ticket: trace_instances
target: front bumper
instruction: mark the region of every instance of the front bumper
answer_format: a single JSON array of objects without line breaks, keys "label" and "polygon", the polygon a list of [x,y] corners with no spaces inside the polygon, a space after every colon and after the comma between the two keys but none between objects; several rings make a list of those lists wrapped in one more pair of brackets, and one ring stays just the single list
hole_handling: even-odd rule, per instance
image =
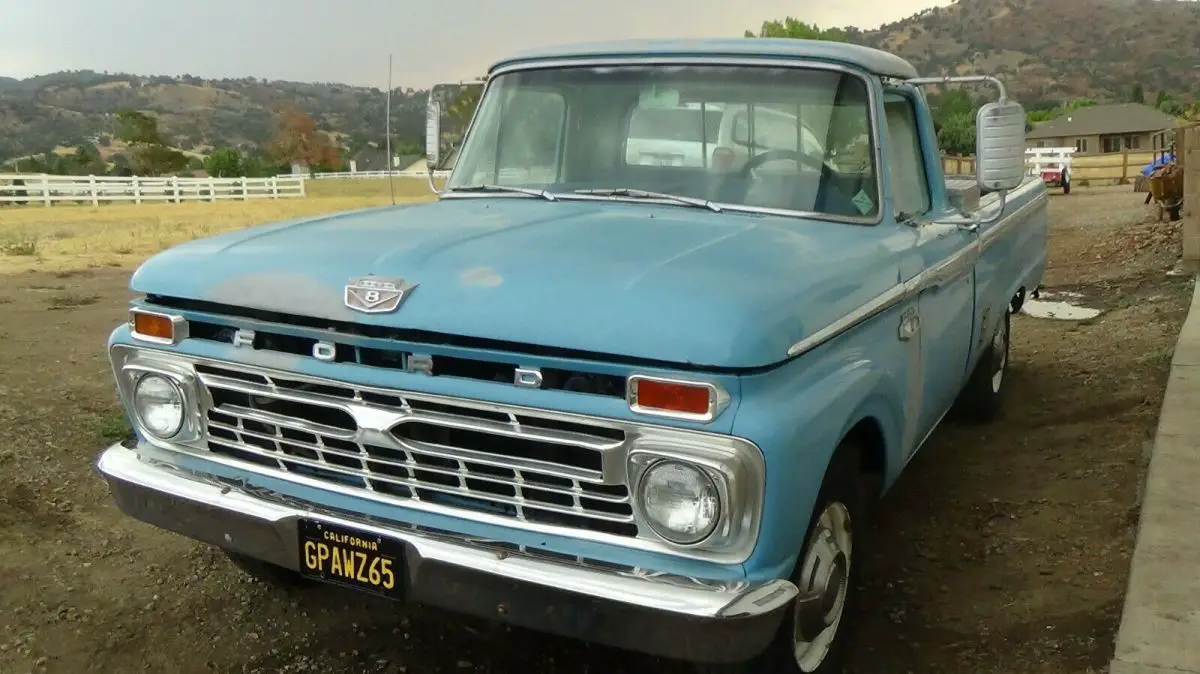
[{"label": "front bumper", "polygon": [[782,579],[766,582],[716,582],[598,569],[490,550],[461,540],[449,540],[323,511],[311,506],[271,499],[162,464],[142,460],[135,451],[119,444],[106,448],[96,463],[121,511],[143,522],[290,569],[300,570],[297,523],[301,518],[352,527],[401,542],[406,552],[407,597],[412,601],[493,619],[518,626],[665,657],[711,663],[739,662],[754,656],[766,647],[799,593],[795,585]]}]

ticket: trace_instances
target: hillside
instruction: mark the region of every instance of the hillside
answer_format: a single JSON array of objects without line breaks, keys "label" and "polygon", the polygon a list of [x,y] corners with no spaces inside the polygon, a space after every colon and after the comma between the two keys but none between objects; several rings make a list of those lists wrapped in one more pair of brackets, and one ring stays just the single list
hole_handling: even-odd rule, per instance
[{"label": "hillside", "polygon": [[1200,63],[1200,2],[1179,0],[959,0],[953,5],[931,9],[868,32],[850,31],[850,40],[889,51],[911,60],[925,75],[987,73],[999,75],[1026,105],[1042,101],[1061,101],[1083,97],[1105,100],[1125,100],[1137,80],[1151,96],[1163,88],[1179,99],[1192,100],[1200,90],[1200,71],[1191,67]]},{"label": "hillside", "polygon": [[[204,150],[216,146],[262,145],[274,132],[274,111],[291,104],[310,114],[322,129],[336,133],[341,144],[353,149],[371,141],[384,141],[385,91],[337,84],[270,81],[253,78],[212,80],[187,76],[172,78],[76,71],[57,73],[21,80],[0,77],[0,160],[48,151],[57,146],[73,146],[99,138],[102,146],[115,129],[114,113],[123,109],[137,109],[155,114],[165,141],[180,148]],[[419,142],[424,130],[425,91],[396,89],[392,99],[394,138],[409,142]]]},{"label": "hillside", "polygon": [[[991,73],[1000,75],[1027,107],[1085,97],[1101,100],[1126,100],[1134,83],[1140,80],[1150,100],[1163,88],[1182,101],[1194,100],[1200,91],[1200,40],[1200,2],[1173,0],[960,0],[948,7],[931,9],[871,31],[847,29],[848,39],[897,53],[911,60],[925,74]],[[213,147],[244,144],[260,146],[272,136],[274,110],[293,104],[309,114],[350,151],[383,139],[385,95],[380,89],[325,83],[301,83],[256,79],[203,79],[189,76],[161,77],[74,71],[18,80],[0,76],[0,161],[99,140],[106,157],[118,147],[105,144],[115,125],[113,113],[126,107],[155,113],[165,141],[182,149],[204,152]],[[422,143],[426,90],[398,89],[392,99],[394,138],[398,145]]]}]

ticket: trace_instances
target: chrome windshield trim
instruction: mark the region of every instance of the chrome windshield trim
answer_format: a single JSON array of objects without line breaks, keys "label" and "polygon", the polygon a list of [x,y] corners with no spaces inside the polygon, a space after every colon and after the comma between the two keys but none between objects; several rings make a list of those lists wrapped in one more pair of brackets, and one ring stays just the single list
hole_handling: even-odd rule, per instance
[{"label": "chrome windshield trim", "polygon": [[[882,153],[879,138],[880,129],[878,79],[861,69],[844,64],[816,60],[781,57],[759,57],[751,58],[714,54],[705,56],[607,57],[587,57],[520,62],[507,64],[494,68],[489,74],[475,111],[464,133],[460,148],[465,147],[467,139],[474,130],[479,110],[497,76],[523,71],[554,69],[632,66],[680,65],[769,67],[834,71],[859,78],[866,87],[868,95],[868,123],[875,177],[872,197],[878,205],[875,216],[865,217],[842,216],[811,211],[771,208],[716,202],[711,202],[723,210],[742,213],[811,219],[850,224],[877,225],[883,221],[885,207],[882,196]],[[629,203],[660,203],[656,200],[616,197],[600,197],[568,193],[550,192],[557,200],[596,200]],[[458,164],[457,160],[438,199],[486,198],[511,197],[515,195],[464,193],[454,194],[451,187]],[[664,199],[661,204],[690,207]]]}]

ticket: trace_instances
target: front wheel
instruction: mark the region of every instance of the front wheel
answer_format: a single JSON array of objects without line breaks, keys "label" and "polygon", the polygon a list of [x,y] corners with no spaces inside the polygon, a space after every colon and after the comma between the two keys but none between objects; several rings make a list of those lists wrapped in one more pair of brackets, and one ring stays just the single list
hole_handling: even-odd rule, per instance
[{"label": "front wheel", "polygon": [[859,470],[859,452],[853,446],[844,446],[837,452],[822,485],[810,524],[805,548],[791,579],[801,590],[801,597],[816,595],[814,600],[796,603],[767,649],[753,661],[731,666],[700,666],[697,674],[836,674],[844,670],[859,568],[863,556],[861,543],[868,500],[867,482]]}]

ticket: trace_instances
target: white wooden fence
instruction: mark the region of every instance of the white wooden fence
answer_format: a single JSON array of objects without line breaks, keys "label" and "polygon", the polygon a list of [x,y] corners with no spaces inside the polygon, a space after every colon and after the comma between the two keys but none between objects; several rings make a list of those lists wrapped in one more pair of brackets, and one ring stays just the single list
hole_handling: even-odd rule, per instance
[{"label": "white wooden fence", "polygon": [[0,203],[25,203],[49,206],[56,203],[76,203],[97,206],[103,202],[173,202],[293,198],[306,196],[305,176],[281,176],[265,178],[216,178],[69,176],[42,174],[0,174]]},{"label": "white wooden fence", "polygon": [[[315,179],[381,179],[390,177],[399,178],[413,178],[426,179],[428,173],[423,170],[411,170],[397,171],[378,170],[374,171],[339,172],[316,173],[306,176]],[[449,177],[451,171],[445,170],[433,171],[433,178],[438,179],[444,179]]]}]

